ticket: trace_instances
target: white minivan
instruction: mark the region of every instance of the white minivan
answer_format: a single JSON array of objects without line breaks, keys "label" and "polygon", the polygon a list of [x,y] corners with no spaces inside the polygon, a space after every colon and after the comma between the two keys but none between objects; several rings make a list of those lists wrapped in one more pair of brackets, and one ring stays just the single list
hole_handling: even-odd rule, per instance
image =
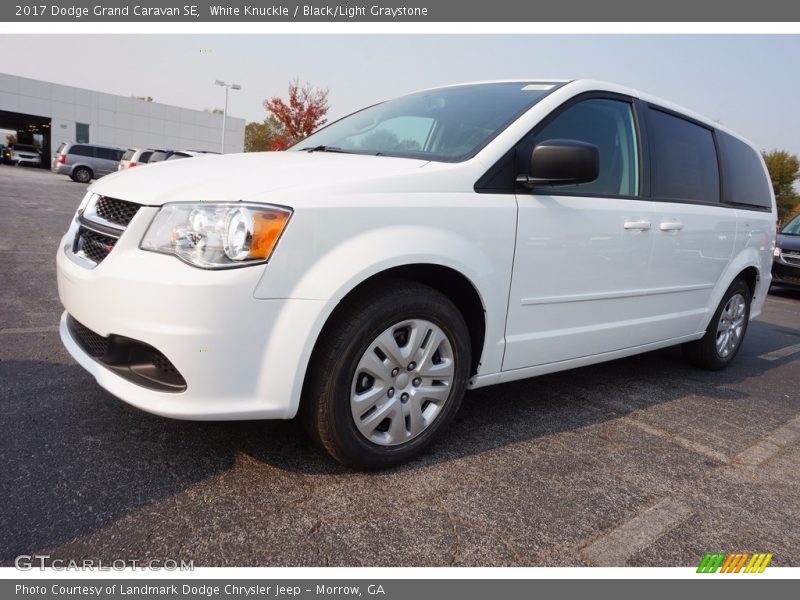
[{"label": "white minivan", "polygon": [[58,249],[58,288],[64,311],[59,332],[68,351],[108,391],[138,408],[167,417],[207,420],[302,418],[310,434],[337,460],[358,468],[379,468],[405,461],[425,448],[455,416],[466,390],[596,363],[677,344],[694,364],[711,370],[726,367],[740,348],[750,319],[760,314],[769,286],[776,217],[774,196],[761,155],[751,144],[716,123],[635,90],[601,82],[520,80],[459,85],[427,90],[375,105],[330,124],[286,152],[197,157],[109,175],[90,187]]}]

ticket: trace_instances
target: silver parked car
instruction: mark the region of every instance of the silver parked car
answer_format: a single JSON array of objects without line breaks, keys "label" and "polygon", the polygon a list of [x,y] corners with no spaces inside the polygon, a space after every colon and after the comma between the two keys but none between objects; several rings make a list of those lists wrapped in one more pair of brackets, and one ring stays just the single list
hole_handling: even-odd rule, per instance
[{"label": "silver parked car", "polygon": [[61,144],[57,150],[51,168],[53,172],[68,175],[75,181],[85,183],[113,172],[117,170],[120,161],[124,154],[125,150],[118,147],[70,142]]}]

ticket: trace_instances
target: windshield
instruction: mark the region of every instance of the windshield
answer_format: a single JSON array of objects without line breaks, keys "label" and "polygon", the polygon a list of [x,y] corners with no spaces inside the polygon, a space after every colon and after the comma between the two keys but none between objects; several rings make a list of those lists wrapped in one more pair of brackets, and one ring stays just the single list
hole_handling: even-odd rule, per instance
[{"label": "windshield", "polygon": [[13,147],[16,150],[20,151],[37,152],[37,150],[34,146],[30,145],[18,144],[14,144]]},{"label": "windshield", "polygon": [[318,131],[290,149],[294,151],[307,150],[346,152],[422,159],[447,162],[457,162],[473,156],[512,122],[554,89],[559,84],[515,82],[511,83],[476,84],[465,85],[419,92],[375,105],[345,117]]},{"label": "windshield", "polygon": [[782,234],[791,235],[800,235],[800,215],[797,215],[785,225],[781,231]]}]

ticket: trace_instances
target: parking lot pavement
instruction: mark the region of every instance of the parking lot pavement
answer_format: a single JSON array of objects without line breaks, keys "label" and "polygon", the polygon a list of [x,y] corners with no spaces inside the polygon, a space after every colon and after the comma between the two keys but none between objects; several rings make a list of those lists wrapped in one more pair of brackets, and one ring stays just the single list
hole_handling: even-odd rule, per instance
[{"label": "parking lot pavement", "polygon": [[310,445],[293,422],[195,423],[169,420],[134,410],[106,393],[62,350],[56,328],[61,309],[56,294],[54,259],[58,242],[86,187],[45,171],[0,166],[0,538],[0,564],[9,565],[18,554],[45,553],[57,558],[181,558],[199,565],[652,565],[697,565],[706,551],[773,552],[773,564],[800,566],[800,293],[786,292],[770,295],[763,318],[751,324],[745,344],[731,369],[712,374],[687,366],[676,348],[469,393],[453,427],[427,455],[401,468],[378,474],[353,473],[335,464]]}]

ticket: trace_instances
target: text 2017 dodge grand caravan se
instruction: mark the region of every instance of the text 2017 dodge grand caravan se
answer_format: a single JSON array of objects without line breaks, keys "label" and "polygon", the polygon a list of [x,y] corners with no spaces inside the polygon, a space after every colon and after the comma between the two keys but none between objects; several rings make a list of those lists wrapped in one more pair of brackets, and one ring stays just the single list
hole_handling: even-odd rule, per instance
[{"label": "text 2017 dodge grand caravan se", "polygon": [[633,90],[606,83],[584,81],[511,81],[460,85],[424,91],[372,106],[329,125],[286,152],[213,156],[163,163],[108,176],[91,186],[58,250],[58,287],[65,310],[59,331],[69,353],[109,391],[134,406],[160,415],[188,419],[288,419],[300,414],[312,436],[337,460],[361,468],[388,466],[415,456],[453,419],[466,390],[599,362],[681,343],[692,363],[710,369],[724,368],[739,351],[750,319],[760,314],[769,285],[776,217],[772,188],[760,154],[746,141],[709,120]]}]

